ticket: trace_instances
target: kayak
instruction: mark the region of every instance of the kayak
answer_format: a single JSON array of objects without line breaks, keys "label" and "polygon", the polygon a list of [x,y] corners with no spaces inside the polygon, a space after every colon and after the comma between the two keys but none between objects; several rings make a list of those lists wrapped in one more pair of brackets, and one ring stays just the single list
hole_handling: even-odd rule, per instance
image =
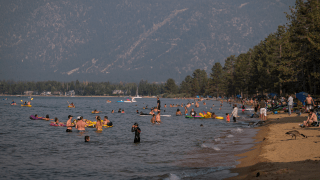
[{"label": "kayak", "polygon": [[203,119],[205,117],[199,116],[185,116],[185,118],[194,118]]},{"label": "kayak", "polygon": [[25,105],[21,104],[22,107],[32,107],[32,105]]}]

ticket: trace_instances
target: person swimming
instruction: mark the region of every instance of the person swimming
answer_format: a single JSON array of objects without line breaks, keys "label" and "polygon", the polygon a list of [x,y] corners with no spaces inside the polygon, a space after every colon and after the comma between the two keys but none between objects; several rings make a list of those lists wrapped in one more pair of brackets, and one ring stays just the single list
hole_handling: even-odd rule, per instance
[{"label": "person swimming", "polygon": [[176,116],[178,116],[182,115],[182,114],[179,108],[178,108],[176,112]]},{"label": "person swimming", "polygon": [[114,113],[114,110],[112,110],[111,113]]},{"label": "person swimming", "polygon": [[112,126],[113,126],[113,124],[109,119],[108,121],[108,116],[104,116],[103,125]]},{"label": "person swimming", "polygon": [[89,142],[90,140],[90,136],[85,136],[84,140],[85,138],[85,142]]},{"label": "person swimming", "polygon": [[121,113],[121,108],[119,108],[118,113]]}]

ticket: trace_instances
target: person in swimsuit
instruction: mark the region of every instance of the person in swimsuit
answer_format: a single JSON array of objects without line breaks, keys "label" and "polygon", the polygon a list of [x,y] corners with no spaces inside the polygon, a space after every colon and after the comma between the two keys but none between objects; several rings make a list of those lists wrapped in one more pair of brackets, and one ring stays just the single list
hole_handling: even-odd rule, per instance
[{"label": "person in swimsuit", "polygon": [[134,125],[132,127],[131,131],[134,132],[135,132],[134,144],[135,143],[140,143],[140,137],[141,129],[137,126],[139,126],[138,123],[134,123]]},{"label": "person in swimsuit", "polygon": [[211,116],[212,119],[215,119],[216,117],[215,113],[213,112]]},{"label": "person in swimsuit", "polygon": [[81,116],[77,119],[79,120],[76,125],[76,129],[81,132],[84,132],[85,130],[86,123],[83,121],[83,117]]},{"label": "person in swimsuit", "polygon": [[195,112],[193,108],[192,109],[190,113],[191,116],[196,116],[197,113]]},{"label": "person in swimsuit", "polygon": [[102,124],[100,116],[96,116],[96,130],[98,131],[102,131]]},{"label": "person in swimsuit", "polygon": [[124,109],[123,108],[121,113],[125,113]]},{"label": "person in swimsuit", "polygon": [[66,132],[72,132],[72,127],[75,125],[72,125],[72,120],[73,116],[71,114],[70,116],[69,114],[68,119],[66,124],[67,128]]},{"label": "person in swimsuit", "polygon": [[306,109],[308,113],[312,108],[314,106],[314,102],[311,96],[310,95],[309,93],[307,98],[306,96],[306,98],[304,102],[306,102]]},{"label": "person in swimsuit", "polygon": [[188,113],[187,107],[185,105],[185,115],[189,114]]},{"label": "person in swimsuit", "polygon": [[121,113],[121,108],[119,108],[118,113]]},{"label": "person in swimsuit", "polygon": [[156,121],[157,123],[161,123],[160,112],[159,110],[158,113],[156,116]]},{"label": "person in swimsuit", "polygon": [[139,110],[136,110],[136,113],[139,114]]},{"label": "person in swimsuit", "polygon": [[229,113],[226,113],[226,121],[229,122],[230,122],[230,117]]},{"label": "person in swimsuit", "polygon": [[84,140],[85,138],[85,142],[89,142],[90,140],[90,136],[85,136]]},{"label": "person in swimsuit", "polygon": [[316,114],[315,114],[313,109],[311,109],[309,113],[309,115],[307,120],[303,122],[303,127],[308,126],[312,126],[310,125],[314,122],[317,122],[317,118]]},{"label": "person in swimsuit", "polygon": [[109,119],[108,121],[108,116],[104,116],[103,125],[112,126],[113,124]]},{"label": "person in swimsuit", "polygon": [[182,114],[179,108],[178,108],[176,112],[176,116],[178,116],[182,115]]},{"label": "person in swimsuit", "polygon": [[156,114],[153,114],[151,119],[151,123],[155,124],[153,123],[155,123],[155,118],[156,120],[155,115]]}]

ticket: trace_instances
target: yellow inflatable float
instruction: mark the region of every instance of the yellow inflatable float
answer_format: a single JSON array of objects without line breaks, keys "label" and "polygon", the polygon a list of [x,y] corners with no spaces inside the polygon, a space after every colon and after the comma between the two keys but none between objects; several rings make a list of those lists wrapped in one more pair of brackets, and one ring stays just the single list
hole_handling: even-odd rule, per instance
[{"label": "yellow inflatable float", "polygon": [[22,107],[32,107],[32,105],[25,105],[21,104]]},{"label": "yellow inflatable float", "polygon": [[213,115],[209,112],[205,113],[207,114],[199,113],[200,116],[206,118],[204,119],[211,118],[211,115]]},{"label": "yellow inflatable float", "polygon": [[223,120],[225,118],[221,116],[217,116],[214,118]]}]

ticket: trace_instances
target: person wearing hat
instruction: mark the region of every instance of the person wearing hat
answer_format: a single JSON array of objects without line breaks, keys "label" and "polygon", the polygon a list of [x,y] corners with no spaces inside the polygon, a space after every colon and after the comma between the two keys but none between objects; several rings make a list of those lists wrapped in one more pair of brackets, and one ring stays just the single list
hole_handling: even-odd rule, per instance
[{"label": "person wearing hat", "polygon": [[67,128],[66,132],[72,132],[72,127],[75,125],[72,125],[72,120],[73,116],[71,114],[70,116],[69,114],[68,119],[66,124]]},{"label": "person wearing hat", "polygon": [[76,119],[78,119],[78,121],[76,125],[76,129],[81,132],[85,131],[85,128],[86,124],[83,120],[83,118],[84,117],[80,116]]},{"label": "person wearing hat", "polygon": [[132,127],[131,131],[134,132],[135,132],[134,144],[135,143],[139,143],[140,141],[140,137],[141,129],[138,127],[138,123],[134,123],[134,125]]}]

